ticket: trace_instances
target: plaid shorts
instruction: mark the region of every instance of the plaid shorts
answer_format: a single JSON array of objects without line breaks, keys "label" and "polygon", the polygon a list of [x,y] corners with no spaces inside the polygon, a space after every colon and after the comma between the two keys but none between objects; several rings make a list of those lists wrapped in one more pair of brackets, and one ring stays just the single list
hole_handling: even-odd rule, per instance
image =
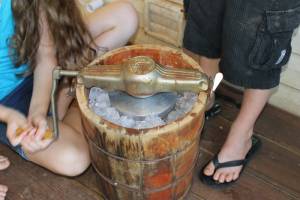
[{"label": "plaid shorts", "polygon": [[236,85],[247,88],[258,89],[269,89],[277,86],[280,81],[280,75],[282,67],[288,62],[291,54],[291,39],[294,31],[300,23],[300,0],[190,0],[184,0],[185,6],[187,21],[183,43],[185,48],[197,54],[210,58],[221,58],[220,65],[220,69],[223,73],[226,80]]}]

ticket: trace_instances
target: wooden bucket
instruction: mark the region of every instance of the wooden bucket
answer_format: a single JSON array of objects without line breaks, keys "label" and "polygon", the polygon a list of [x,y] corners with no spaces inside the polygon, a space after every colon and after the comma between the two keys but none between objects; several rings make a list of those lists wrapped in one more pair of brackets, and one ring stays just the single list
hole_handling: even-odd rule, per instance
[{"label": "wooden bucket", "polygon": [[[188,192],[191,186],[194,166],[197,160],[199,149],[199,139],[204,120],[204,109],[207,98],[207,93],[203,92],[199,94],[198,99],[190,112],[183,117],[169,124],[163,126],[147,129],[135,129],[125,128],[110,122],[102,118],[89,109],[88,104],[88,94],[89,90],[82,85],[78,84],[76,90],[76,95],[82,114],[84,132],[88,141],[92,160],[92,164],[99,177],[99,186],[108,200],[132,200],[139,199],[156,200],[183,199]],[[105,64],[119,64],[125,59],[136,56],[150,56],[157,62],[163,65],[167,65],[177,67],[190,67],[199,68],[199,65],[191,58],[181,51],[165,47],[154,45],[134,45],[121,48],[110,52],[95,60],[92,64],[98,63]]]}]

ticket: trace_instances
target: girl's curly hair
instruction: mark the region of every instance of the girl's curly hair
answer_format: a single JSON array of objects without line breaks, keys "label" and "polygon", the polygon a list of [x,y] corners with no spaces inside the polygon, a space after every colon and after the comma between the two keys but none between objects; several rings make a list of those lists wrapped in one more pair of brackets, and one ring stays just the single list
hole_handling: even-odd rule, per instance
[{"label": "girl's curly hair", "polygon": [[31,70],[34,70],[36,63],[36,55],[40,43],[41,33],[40,15],[43,13],[48,23],[49,30],[56,49],[56,55],[58,63],[63,69],[72,69],[81,67],[86,65],[93,60],[96,55],[95,49],[91,48],[92,38],[83,21],[82,15],[76,4],[75,0],[12,0],[12,6],[15,23],[15,33],[10,42],[12,48],[14,52],[14,58],[13,59],[16,65],[19,66],[26,63],[30,66]]}]

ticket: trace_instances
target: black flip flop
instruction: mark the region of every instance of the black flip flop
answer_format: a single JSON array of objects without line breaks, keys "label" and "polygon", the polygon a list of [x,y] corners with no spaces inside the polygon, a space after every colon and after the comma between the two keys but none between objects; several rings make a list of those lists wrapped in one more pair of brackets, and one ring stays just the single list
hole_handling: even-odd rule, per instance
[{"label": "black flip flop", "polygon": [[241,171],[240,174],[240,176],[245,167],[250,160],[260,147],[261,146],[261,142],[259,138],[255,136],[252,136],[252,145],[245,158],[246,159],[241,160],[227,161],[229,162],[220,163],[218,159],[218,153],[212,160],[215,167],[215,170],[212,176],[208,176],[203,173],[204,168],[209,164],[209,162],[202,168],[199,174],[199,177],[202,182],[207,185],[216,188],[223,188],[228,186],[235,182],[236,180],[230,181],[232,182],[227,182],[221,183],[213,179],[213,176],[217,169],[229,167],[242,166],[243,166]]}]

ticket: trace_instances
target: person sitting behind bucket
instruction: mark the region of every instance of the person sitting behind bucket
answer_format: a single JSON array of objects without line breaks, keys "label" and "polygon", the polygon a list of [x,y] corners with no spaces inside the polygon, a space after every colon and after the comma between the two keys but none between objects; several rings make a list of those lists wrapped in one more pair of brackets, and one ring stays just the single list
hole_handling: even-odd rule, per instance
[{"label": "person sitting behind bucket", "polygon": [[293,32],[300,22],[300,0],[294,0],[289,1],[257,0],[246,1],[240,0],[232,1],[224,0],[185,0],[185,4],[187,20],[184,38],[184,47],[189,50],[191,55],[199,60],[201,66],[208,75],[213,76],[219,71],[219,66],[224,75],[225,80],[231,83],[245,88],[242,104],[238,115],[231,127],[229,133],[225,142],[219,153],[200,171],[200,178],[206,184],[216,187],[221,187],[226,186],[238,179],[242,170],[260,146],[259,138],[253,136],[254,125],[258,117],[271,95],[273,88],[279,85],[282,66],[288,62],[291,54],[291,39]]},{"label": "person sitting behind bucket", "polygon": [[[36,163],[58,174],[73,176],[80,174],[90,165],[90,159],[87,144],[81,131],[81,123],[78,106],[70,106],[72,98],[67,96],[67,88],[61,89],[58,99],[58,108],[61,120],[59,124],[61,132],[60,137],[54,142],[52,138],[42,139],[47,129],[51,128],[51,120],[48,115],[53,69],[58,65],[65,69],[76,69],[85,66],[95,58],[96,54],[101,54],[108,50],[125,45],[137,29],[137,14],[132,5],[123,1],[119,1],[109,4],[86,16],[82,17],[75,0],[73,4],[64,0],[48,1],[32,0],[1,0],[0,5],[0,96],[1,112],[9,109],[9,114],[5,116],[0,124],[0,141],[10,147],[26,160]],[[20,134],[15,134],[19,127],[24,129]],[[23,119],[22,125],[18,120]],[[25,118],[27,124],[21,127],[25,122]]]}]

